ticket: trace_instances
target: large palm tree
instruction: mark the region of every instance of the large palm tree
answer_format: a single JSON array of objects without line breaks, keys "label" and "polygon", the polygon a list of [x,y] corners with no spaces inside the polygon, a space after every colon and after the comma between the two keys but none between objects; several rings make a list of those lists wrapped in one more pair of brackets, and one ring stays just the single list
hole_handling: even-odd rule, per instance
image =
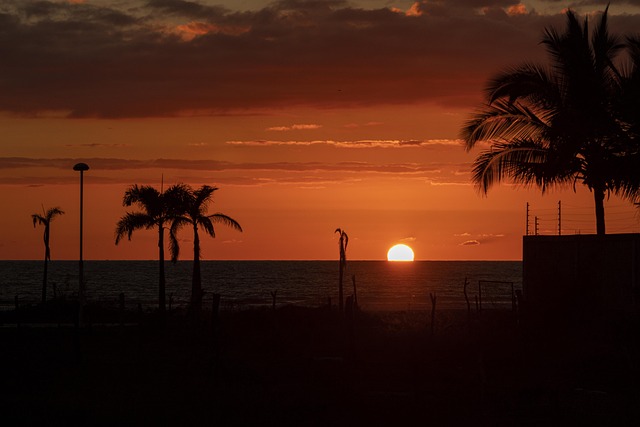
[{"label": "large palm tree", "polygon": [[[179,203],[180,185],[174,185],[162,193],[151,186],[140,186],[136,184],[129,187],[126,191],[123,198],[123,206],[129,206],[136,205],[142,210],[138,212],[128,212],[117,222],[115,242],[116,246],[126,235],[130,241],[133,231],[140,229],[150,229],[157,228],[158,232],[159,287],[159,309],[162,314],[166,311],[164,256],[164,235],[165,225],[170,223],[173,218],[177,216],[179,209]],[[177,242],[173,234],[169,232],[170,240],[170,251],[172,258],[177,246]]]},{"label": "large palm tree", "polygon": [[42,292],[42,303],[46,303],[48,265],[48,261],[50,260],[50,224],[56,216],[64,214],[64,211],[57,207],[51,208],[45,211],[43,206],[43,214],[31,214],[34,228],[39,224],[44,226],[44,230],[43,239],[45,248],[43,281]]},{"label": "large palm tree", "polygon": [[623,77],[614,62],[624,46],[616,38],[608,33],[606,9],[590,35],[587,19],[582,25],[571,10],[566,13],[567,22],[564,34],[547,28],[542,41],[551,59],[550,66],[527,63],[500,73],[489,82],[486,92],[486,104],[460,130],[468,151],[481,141],[489,142],[491,148],[481,152],[474,162],[473,181],[485,194],[491,186],[507,178],[525,186],[537,186],[544,192],[549,188],[557,186],[574,186],[578,182],[584,184],[593,194],[595,205],[596,227],[598,234],[605,234],[604,198],[611,193],[631,196],[633,184],[623,165],[629,153],[628,127],[620,118],[616,107],[622,90]]},{"label": "large palm tree", "polygon": [[346,253],[348,242],[348,235],[343,229],[337,228],[334,233],[339,233],[339,293],[338,297],[339,303],[339,312],[343,313],[344,308],[343,303],[343,281],[344,271],[346,267]]},{"label": "large palm tree", "polygon": [[617,99],[617,110],[627,133],[628,144],[627,153],[623,167],[627,181],[623,185],[624,195],[628,198],[633,199],[636,205],[640,206],[640,157],[640,35],[635,35],[626,39],[626,46],[629,60],[625,64],[620,93]]},{"label": "large palm tree", "polygon": [[[178,230],[184,226],[191,225],[193,232],[193,258],[192,289],[190,305],[193,314],[196,315],[200,312],[203,294],[202,290],[201,269],[200,263],[201,255],[199,229],[215,239],[216,235],[214,224],[222,224],[242,232],[240,224],[232,218],[222,213],[207,214],[209,202],[212,202],[214,192],[219,189],[205,184],[196,190],[187,185],[182,185],[180,189],[181,207],[181,215],[172,220],[171,235],[175,236]],[[179,253],[179,248],[176,244],[171,260],[177,260]]]}]

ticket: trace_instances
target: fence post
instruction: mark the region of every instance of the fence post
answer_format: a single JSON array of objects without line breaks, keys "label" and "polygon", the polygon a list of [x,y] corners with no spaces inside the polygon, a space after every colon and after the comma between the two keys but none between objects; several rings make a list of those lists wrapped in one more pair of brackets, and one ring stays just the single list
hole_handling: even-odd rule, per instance
[{"label": "fence post", "polygon": [[434,336],[435,328],[435,319],[436,307],[437,297],[436,293],[430,293],[431,305],[431,334],[432,338]]},{"label": "fence post", "polygon": [[464,280],[463,291],[467,306],[468,313],[469,317],[471,313],[471,308],[469,299],[467,291],[467,289],[469,282],[467,277],[466,276]]},{"label": "fence post", "polygon": [[354,295],[353,293],[354,300],[353,305],[354,303],[354,310],[357,310],[358,308],[357,290],[356,283],[356,276],[354,275],[352,275],[353,289]]},{"label": "fence post", "polygon": [[14,299],[15,309],[16,320],[16,324],[18,328],[21,326],[21,322],[20,320],[21,316],[19,304],[19,296],[20,295],[16,294]]},{"label": "fence post", "polygon": [[120,327],[123,327],[124,323],[125,311],[125,295],[122,291],[119,295],[119,315]]}]

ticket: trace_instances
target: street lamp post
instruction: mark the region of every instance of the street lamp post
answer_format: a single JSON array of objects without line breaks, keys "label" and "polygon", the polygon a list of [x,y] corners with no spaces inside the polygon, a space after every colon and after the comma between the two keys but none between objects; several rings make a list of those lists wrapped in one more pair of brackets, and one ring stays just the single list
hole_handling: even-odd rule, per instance
[{"label": "street lamp post", "polygon": [[83,272],[83,175],[84,171],[89,170],[89,166],[85,163],[78,163],[73,166],[73,170],[80,172],[80,226],[79,253],[79,283],[78,294],[79,302],[78,321],[78,325],[81,325],[83,321],[83,310],[85,294]]}]

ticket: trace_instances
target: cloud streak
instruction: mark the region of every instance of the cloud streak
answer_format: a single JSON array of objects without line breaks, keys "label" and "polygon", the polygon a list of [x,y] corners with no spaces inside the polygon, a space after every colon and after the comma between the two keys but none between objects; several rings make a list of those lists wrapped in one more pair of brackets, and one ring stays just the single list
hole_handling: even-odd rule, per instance
[{"label": "cloud streak", "polygon": [[[456,175],[455,171],[468,166],[465,164],[433,163],[378,163],[347,161],[334,163],[318,162],[252,162],[240,163],[211,160],[158,159],[140,160],[105,158],[56,158],[52,159],[15,157],[0,158],[0,184],[27,184],[62,183],[71,182],[67,176],[61,176],[59,171],[71,171],[74,164],[80,161],[88,163],[91,167],[93,183],[105,183],[133,179],[128,172],[124,178],[121,171],[138,171],[151,169],[174,170],[186,181],[193,178],[194,174],[202,176],[209,172],[216,174],[216,180],[241,185],[253,185],[303,183],[324,184],[333,182],[356,181],[378,175],[418,179],[433,183],[468,183],[468,178]],[[34,177],[30,175],[29,169],[50,171],[49,178],[39,171]]]},{"label": "cloud streak", "polygon": [[164,168],[169,169],[219,171],[232,170],[268,170],[291,171],[311,171],[315,170],[330,171],[390,173],[408,173],[431,172],[439,170],[443,164],[401,163],[378,164],[365,162],[343,162],[333,163],[311,162],[278,162],[260,163],[256,162],[238,163],[224,161],[208,160],[160,159],[140,160],[105,158],[74,159],[70,158],[57,158],[53,159],[14,157],[0,158],[0,170],[7,169],[40,168],[40,167],[70,170],[75,163],[82,161],[90,164],[92,170],[118,170]]},{"label": "cloud streak", "polygon": [[66,144],[63,146],[73,148],[79,147],[82,148],[118,148],[129,147],[130,145],[131,144],[117,143],[108,144],[104,143],[85,143],[81,144]]},{"label": "cloud streak", "polygon": [[[506,236],[504,234],[482,233],[475,236],[475,239],[469,239],[464,241],[459,244],[461,246],[478,246],[478,245],[491,243]],[[472,234],[466,232],[454,234],[455,237],[472,237]]]},{"label": "cloud streak", "polygon": [[281,141],[271,140],[227,141],[226,143],[230,145],[243,146],[263,147],[276,146],[315,146],[320,145],[333,146],[341,148],[413,148],[439,146],[453,146],[460,148],[462,144],[461,140],[445,139],[437,139],[433,140],[367,140],[345,141],[322,140],[306,141]]},{"label": "cloud streak", "polygon": [[319,129],[323,126],[315,124],[314,124],[295,124],[291,126],[282,126],[272,127],[265,129],[268,131],[281,131],[302,130],[314,130]]}]

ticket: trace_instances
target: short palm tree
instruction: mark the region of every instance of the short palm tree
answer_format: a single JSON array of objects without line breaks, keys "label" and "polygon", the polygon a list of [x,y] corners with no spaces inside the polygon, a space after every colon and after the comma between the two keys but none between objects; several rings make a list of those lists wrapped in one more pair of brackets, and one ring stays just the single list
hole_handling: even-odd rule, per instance
[{"label": "short palm tree", "polygon": [[[164,236],[165,224],[169,224],[172,219],[177,215],[179,205],[178,196],[180,185],[174,185],[162,193],[151,186],[140,186],[136,184],[127,189],[123,198],[123,206],[137,205],[142,211],[136,212],[128,212],[117,222],[115,242],[116,246],[126,235],[130,241],[133,231],[140,229],[150,229],[157,228],[158,232],[159,287],[159,309],[162,314],[166,311],[164,256]],[[177,247],[177,242],[174,236],[170,233],[170,251],[172,256]]]},{"label": "short palm tree", "polygon": [[344,271],[346,267],[346,253],[348,242],[348,235],[343,229],[337,228],[334,233],[339,233],[339,292],[338,296],[339,304],[339,312],[343,313],[344,308],[343,301],[343,283]]},{"label": "short palm tree", "polygon": [[34,228],[39,224],[44,226],[44,230],[43,239],[45,248],[43,281],[42,290],[42,303],[46,303],[47,284],[48,266],[48,262],[50,259],[50,227],[51,223],[56,216],[64,214],[64,211],[57,207],[51,208],[45,211],[44,206],[42,214],[31,214]]},{"label": "short palm tree", "polygon": [[628,128],[620,119],[616,106],[621,93],[623,76],[614,64],[617,56],[624,47],[617,38],[609,34],[607,26],[607,9],[590,36],[587,19],[581,24],[572,11],[568,11],[565,32],[561,34],[552,29],[547,29],[542,41],[551,59],[551,66],[526,63],[499,74],[489,82],[486,92],[487,103],[460,131],[468,151],[481,141],[489,142],[490,148],[480,153],[474,162],[473,181],[485,194],[491,186],[507,178],[525,186],[537,186],[544,192],[552,186],[575,186],[576,182],[584,184],[594,195],[597,234],[605,234],[604,198],[611,193],[630,196],[634,192],[631,178],[623,166],[629,154]]},{"label": "short palm tree", "polygon": [[[212,202],[214,192],[219,188],[205,185],[195,190],[187,185],[182,185],[180,189],[181,209],[181,215],[172,220],[171,235],[175,236],[180,228],[187,225],[191,225],[193,232],[193,258],[192,289],[190,306],[193,314],[197,315],[201,309],[203,293],[202,289],[201,268],[200,264],[201,254],[199,234],[199,228],[215,239],[215,224],[222,224],[242,232],[240,224],[232,218],[222,213],[207,214],[209,202]],[[172,260],[177,260],[179,253],[177,244],[172,256]]]}]

